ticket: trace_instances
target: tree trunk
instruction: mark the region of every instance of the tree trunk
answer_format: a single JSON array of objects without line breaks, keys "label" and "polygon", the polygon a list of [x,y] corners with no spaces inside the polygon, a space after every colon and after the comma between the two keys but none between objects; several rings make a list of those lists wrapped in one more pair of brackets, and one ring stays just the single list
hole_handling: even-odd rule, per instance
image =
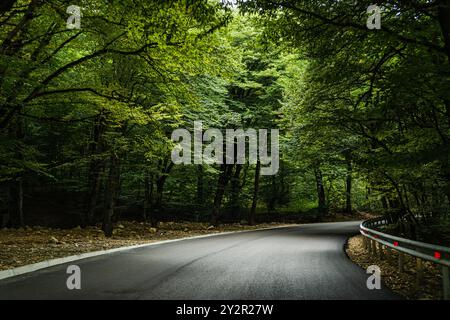
[{"label": "tree trunk", "polygon": [[144,197],[144,210],[143,217],[145,222],[151,221],[152,220],[152,216],[151,212],[152,208],[153,188],[153,176],[147,173],[144,182],[145,186]]},{"label": "tree trunk", "polygon": [[384,195],[381,199],[382,206],[384,211],[387,211],[389,207],[388,206],[388,202],[385,196]]},{"label": "tree trunk", "polygon": [[281,169],[278,175],[279,175],[279,184],[280,182],[279,191],[279,204],[282,205],[288,204],[290,201],[290,195],[289,184],[287,184],[285,180],[286,174],[283,169],[283,167],[281,167]]},{"label": "tree trunk", "polygon": [[353,171],[352,165],[351,156],[349,152],[345,154],[347,168],[346,181],[346,213],[350,215],[352,214],[352,204],[351,200],[352,182],[352,169]]},{"label": "tree trunk", "polygon": [[438,8],[438,19],[443,37],[444,40],[446,53],[448,60],[449,68],[450,66],[450,0],[441,0],[441,3]]},{"label": "tree trunk", "polygon": [[318,208],[319,214],[322,218],[328,214],[327,204],[326,206],[326,200],[325,189],[324,189],[322,173],[319,166],[314,171],[315,175],[317,192],[318,198]]},{"label": "tree trunk", "polygon": [[255,226],[255,220],[257,204],[258,199],[259,187],[260,177],[261,167],[261,163],[258,159],[255,170],[254,188],[253,193],[252,204],[249,217],[249,224],[253,226],[254,224]]},{"label": "tree trunk", "polygon": [[197,168],[197,193],[196,197],[197,203],[198,205],[203,206],[204,204],[204,178],[203,165],[198,165]]},{"label": "tree trunk", "polygon": [[[10,194],[12,197],[12,207],[14,212],[12,217],[13,219],[13,224],[17,226],[24,227],[25,223],[23,208],[23,173],[20,173],[20,176],[16,177],[13,182],[13,186]],[[23,124],[21,119],[17,119],[17,121],[14,121],[13,132],[17,141],[22,141],[25,137],[23,128]],[[14,156],[17,160],[22,161],[24,160],[24,156],[22,152],[22,148],[17,148],[15,152]]]},{"label": "tree trunk", "polygon": [[231,177],[234,165],[221,164],[221,173],[219,176],[216,192],[214,200],[213,208],[211,216],[211,225],[217,226],[219,220],[220,214],[220,209],[225,191],[227,185]]},{"label": "tree trunk", "polygon": [[95,157],[91,160],[88,178],[88,193],[86,197],[84,214],[82,218],[82,226],[85,227],[94,224],[95,209],[99,196],[101,184],[101,175],[104,165],[103,161],[97,158],[103,149],[101,141],[106,126],[104,116],[101,112],[97,117],[94,125],[92,139],[88,147],[88,156],[92,156]]},{"label": "tree trunk", "polygon": [[23,208],[23,182],[22,178],[19,178],[17,182],[17,210],[20,226],[23,227],[25,226],[25,222]]},{"label": "tree trunk", "polygon": [[235,171],[233,177],[231,181],[231,201],[230,199],[231,207],[230,205],[231,213],[231,219],[234,220],[239,218],[240,216],[240,202],[241,182],[240,177],[242,169],[243,169],[243,165],[239,164],[237,164],[235,168]]},{"label": "tree trunk", "polygon": [[97,161],[92,161],[89,174],[89,192],[87,196],[86,207],[82,221],[82,226],[85,227],[89,225],[93,225],[95,222],[95,210],[99,196],[101,184],[101,173],[103,169],[103,165]]},{"label": "tree trunk", "polygon": [[[158,227],[160,221],[162,216],[162,208],[164,189],[165,183],[174,165],[175,164],[169,160],[167,160],[164,165],[161,175],[156,182],[156,198],[152,209],[153,213],[151,219],[151,223],[152,227]],[[169,164],[166,163],[170,161]]]},{"label": "tree trunk", "polygon": [[163,199],[164,187],[165,179],[160,179],[163,177],[160,177],[157,182],[156,185],[156,198],[153,207],[153,213],[151,219],[151,223],[152,227],[158,227],[160,221],[162,216],[162,203]]},{"label": "tree trunk", "polygon": [[5,203],[2,202],[1,210],[3,211],[2,215],[2,219],[1,228],[5,228],[10,226],[11,214],[11,209],[9,205],[11,197],[11,189],[9,185],[10,184],[5,184],[5,186],[1,188],[4,198],[0,198]]},{"label": "tree trunk", "polygon": [[7,192],[8,198],[8,204],[7,213],[3,219],[4,226],[9,225],[15,227],[25,227],[25,222],[23,208],[23,182],[21,178],[19,178],[16,180],[11,182]]},{"label": "tree trunk", "polygon": [[271,177],[271,192],[269,196],[269,200],[267,206],[268,211],[272,214],[275,210],[276,205],[279,200],[280,193],[279,195],[278,188],[276,178],[275,174],[274,176],[273,174]]},{"label": "tree trunk", "polygon": [[116,201],[118,176],[120,175],[119,162],[117,155],[113,153],[110,158],[110,167],[108,177],[108,181],[106,191],[106,198],[105,196],[106,203],[103,220],[102,229],[106,237],[111,237],[113,233],[113,220],[115,204]]}]

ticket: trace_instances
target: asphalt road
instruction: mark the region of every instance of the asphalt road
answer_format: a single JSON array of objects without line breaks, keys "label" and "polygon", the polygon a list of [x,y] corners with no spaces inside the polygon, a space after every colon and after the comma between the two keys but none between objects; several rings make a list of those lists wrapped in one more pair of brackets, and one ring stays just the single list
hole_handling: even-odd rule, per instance
[{"label": "asphalt road", "polygon": [[78,265],[81,269],[81,290],[68,290],[66,286],[67,277],[66,270],[68,265],[55,266],[28,274],[0,281],[0,299],[226,299],[393,299],[397,297],[386,289],[370,290],[366,287],[367,273],[349,260],[344,251],[344,247],[347,237],[358,232],[358,222],[313,224],[216,236],[169,243],[91,258],[70,263]]}]

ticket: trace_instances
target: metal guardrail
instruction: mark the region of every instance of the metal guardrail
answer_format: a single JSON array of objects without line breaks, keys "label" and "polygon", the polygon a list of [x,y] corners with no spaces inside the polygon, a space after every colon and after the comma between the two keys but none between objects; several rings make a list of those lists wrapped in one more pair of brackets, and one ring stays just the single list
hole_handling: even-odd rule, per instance
[{"label": "metal guardrail", "polygon": [[386,225],[389,223],[386,218],[382,217],[367,220],[360,224],[360,232],[365,237],[364,246],[373,254],[377,254],[383,260],[385,248],[390,248],[398,252],[398,268],[401,273],[404,269],[404,254],[417,257],[417,274],[418,282],[420,282],[422,277],[422,260],[433,262],[442,266],[443,292],[443,298],[450,301],[450,276],[449,272],[450,264],[450,248],[412,240],[391,235],[375,230],[376,227]]}]

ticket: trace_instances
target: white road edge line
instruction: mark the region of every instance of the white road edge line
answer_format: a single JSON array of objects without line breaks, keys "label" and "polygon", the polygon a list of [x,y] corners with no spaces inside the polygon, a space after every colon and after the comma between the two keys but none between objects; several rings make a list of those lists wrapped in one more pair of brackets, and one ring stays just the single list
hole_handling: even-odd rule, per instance
[{"label": "white road edge line", "polygon": [[225,235],[238,233],[255,232],[255,231],[268,230],[297,226],[297,224],[293,224],[291,225],[278,226],[272,227],[262,228],[251,230],[246,230],[223,232],[197,236],[169,240],[165,240],[146,244],[136,245],[105,250],[90,252],[61,258],[57,258],[36,263],[6,270],[0,271],[0,280],[1,280],[29,273],[50,267],[67,263],[88,258],[120,252],[134,249],[159,245],[188,240],[204,238]]}]

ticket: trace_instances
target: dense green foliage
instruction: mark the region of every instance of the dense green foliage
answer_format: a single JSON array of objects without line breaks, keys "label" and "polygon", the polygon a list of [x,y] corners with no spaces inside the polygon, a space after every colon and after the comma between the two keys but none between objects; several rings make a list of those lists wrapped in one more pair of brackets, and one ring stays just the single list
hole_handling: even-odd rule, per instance
[{"label": "dense green foliage", "polygon": [[[147,219],[155,225],[161,220],[170,218],[210,220],[214,225],[224,220],[250,221],[309,211],[320,217],[338,212],[385,211],[400,225],[413,226],[421,222],[447,217],[450,198],[450,9],[448,0],[422,1],[384,1],[381,30],[369,30],[366,26],[368,1],[265,1],[234,1],[233,5],[213,0],[127,1],[74,1],[82,8],[81,29],[67,29],[67,8],[73,1],[7,0],[0,7],[0,206],[3,227],[54,221],[59,225],[90,224],[102,221],[105,232],[110,235],[114,220],[125,216]],[[173,130],[182,127],[192,130],[193,122],[201,120],[206,128],[279,128],[281,132],[281,164],[277,175],[260,177],[259,164],[211,165],[173,165],[170,156],[173,145],[170,138]]]},{"label": "dense green foliage", "polygon": [[[303,68],[295,70],[294,83],[286,90],[287,100],[283,111],[291,128],[290,149],[303,163],[328,180],[338,178],[343,185],[345,170],[352,175],[357,188],[351,194],[358,195],[366,189],[366,201],[362,200],[372,211],[381,205],[401,227],[406,226],[411,236],[415,236],[414,226],[422,222],[448,217],[450,194],[450,165],[449,158],[450,126],[450,2],[445,0],[429,1],[383,1],[380,30],[369,30],[366,25],[370,1],[261,1],[243,2],[248,11],[262,14],[267,37],[296,50],[297,55],[305,61]],[[328,199],[333,198],[334,191],[332,187],[328,192]],[[335,204],[337,199],[333,199],[328,204]]]}]

